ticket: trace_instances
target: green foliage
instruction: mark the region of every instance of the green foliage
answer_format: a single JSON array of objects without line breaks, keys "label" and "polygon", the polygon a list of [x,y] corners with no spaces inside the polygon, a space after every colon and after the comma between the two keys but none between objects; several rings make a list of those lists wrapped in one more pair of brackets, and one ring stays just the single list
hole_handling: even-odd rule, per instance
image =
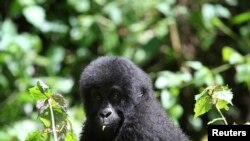
[{"label": "green foliage", "polygon": [[34,132],[29,134],[26,139],[25,141],[46,141],[48,139],[48,135],[45,133],[37,131]]},{"label": "green foliage", "polygon": [[[212,109],[212,106],[215,106],[220,113],[220,109],[230,110],[229,109],[228,104],[231,104],[232,106],[232,101],[233,95],[230,89],[226,86],[221,86],[217,85],[215,86],[210,86],[208,87],[199,94],[195,96],[196,103],[195,104],[194,110],[195,114],[194,117],[196,118],[206,113]],[[217,121],[215,120],[211,122],[210,123]]]},{"label": "green foliage", "polygon": [[[0,126],[0,140],[24,140],[28,132],[39,130],[41,125],[37,120],[37,115],[32,98],[40,99],[38,103],[42,109],[49,109],[49,97],[51,104],[60,103],[54,108],[53,113],[62,116],[62,119],[56,117],[56,120],[63,121],[64,117],[64,101],[70,104],[68,111],[77,136],[85,118],[80,103],[78,83],[80,74],[86,64],[96,57],[104,55],[115,55],[124,56],[132,60],[150,75],[153,81],[155,93],[168,114],[175,122],[182,121],[182,127],[192,135],[198,135],[190,138],[194,140],[201,140],[206,130],[203,118],[198,117],[194,119],[193,106],[193,95],[204,87],[228,84],[233,89],[236,100],[225,116],[229,116],[236,121],[242,121],[246,119],[244,112],[244,97],[249,96],[250,86],[250,22],[249,9],[244,1],[231,0],[219,1],[200,0],[188,1],[166,0],[108,0],[68,0],[59,2],[42,0],[13,0],[13,1],[0,1],[0,92]],[[63,93],[66,100],[60,101],[60,97],[52,91],[42,95],[39,88],[32,89],[32,96],[27,90],[40,79],[45,81],[56,91]],[[38,118],[46,128],[51,127],[50,110],[41,110],[43,115]],[[208,120],[217,120],[217,111],[211,110],[205,115]],[[224,109],[228,106],[227,102],[217,102],[219,107]],[[219,96],[226,101],[224,95]],[[207,111],[206,107],[199,111]],[[24,125],[28,128],[23,129]]]},{"label": "green foliage", "polygon": [[39,118],[44,127],[43,131],[41,132],[36,131],[32,133],[27,136],[26,141],[41,140],[49,140],[51,136],[52,132],[53,133],[53,137],[55,141],[60,140],[64,140],[73,141],[77,140],[73,132],[72,128],[71,126],[69,131],[68,126],[68,125],[72,126],[71,125],[70,121],[68,120],[67,113],[66,109],[67,107],[64,97],[60,94],[56,93],[57,94],[52,94],[51,89],[42,81],[38,81],[36,86],[33,87],[29,89],[30,94],[37,102],[37,107],[39,110]]}]

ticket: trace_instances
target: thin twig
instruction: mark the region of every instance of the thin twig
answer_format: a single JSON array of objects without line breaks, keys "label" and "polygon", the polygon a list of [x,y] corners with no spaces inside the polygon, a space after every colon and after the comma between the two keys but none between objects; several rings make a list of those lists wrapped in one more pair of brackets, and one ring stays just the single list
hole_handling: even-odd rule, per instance
[{"label": "thin twig", "polygon": [[215,106],[217,110],[220,114],[226,126],[227,124],[228,126],[228,124],[225,118],[220,109],[216,106]]},{"label": "thin twig", "polygon": [[208,122],[208,126],[209,125],[217,121],[223,120],[223,118],[217,118],[215,119],[211,120],[213,121]]}]

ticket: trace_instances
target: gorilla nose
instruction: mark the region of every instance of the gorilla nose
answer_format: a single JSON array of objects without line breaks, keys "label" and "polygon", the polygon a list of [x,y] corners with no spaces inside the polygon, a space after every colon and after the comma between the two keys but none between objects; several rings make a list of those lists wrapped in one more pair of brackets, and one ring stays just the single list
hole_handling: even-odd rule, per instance
[{"label": "gorilla nose", "polygon": [[103,110],[100,114],[100,115],[102,118],[106,118],[110,116],[112,113],[111,109],[107,109]]}]

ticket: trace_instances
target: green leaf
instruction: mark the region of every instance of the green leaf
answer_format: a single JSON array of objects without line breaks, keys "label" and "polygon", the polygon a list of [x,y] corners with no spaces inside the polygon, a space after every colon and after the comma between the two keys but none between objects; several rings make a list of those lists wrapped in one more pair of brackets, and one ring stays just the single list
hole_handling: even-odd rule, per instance
[{"label": "green leaf", "polygon": [[176,97],[174,96],[170,93],[168,92],[170,91],[164,90],[161,92],[161,101],[163,108],[168,109],[172,107],[176,102]]},{"label": "green leaf", "polygon": [[233,49],[229,47],[224,47],[222,51],[223,60],[226,61],[227,61],[231,64],[243,63],[242,62],[244,61],[244,57]]},{"label": "green leaf", "polygon": [[202,68],[203,66],[201,62],[197,61],[188,61],[184,64],[187,65],[189,67],[194,68],[192,69],[198,70]]},{"label": "green leaf", "polygon": [[48,89],[49,88],[48,85],[46,85],[43,81],[39,80],[37,83],[38,88],[39,88],[42,93],[45,93]]},{"label": "green leaf", "polygon": [[203,90],[200,94],[195,95],[195,99],[196,101],[206,94],[207,94],[207,89]]},{"label": "green leaf", "polygon": [[[7,35],[14,36],[17,32],[17,30],[15,24],[10,20],[8,19],[4,21],[1,26],[1,34],[6,36]],[[1,40],[3,40],[2,38]]]},{"label": "green leaf", "polygon": [[212,98],[215,98],[219,100],[223,100],[224,101],[231,104],[232,105],[233,105],[232,102],[233,95],[231,91],[232,90],[223,90],[221,91],[215,91],[212,96]]},{"label": "green leaf", "polygon": [[159,77],[156,80],[155,84],[156,88],[161,89],[168,87],[177,87],[181,85],[182,83],[181,76],[178,74],[173,73],[173,72],[168,71],[164,71],[159,73]]},{"label": "green leaf", "polygon": [[216,106],[218,109],[222,109],[229,110],[228,103],[228,102],[223,100],[219,100],[216,102]]},{"label": "green leaf", "polygon": [[174,105],[170,110],[169,113],[171,116],[172,117],[176,119],[178,119],[182,116],[183,112],[183,107],[181,105],[177,104],[178,105]]},{"label": "green leaf", "polygon": [[35,26],[37,27],[41,27],[45,22],[45,11],[42,7],[35,5],[30,5],[32,6],[28,6],[24,8],[23,13],[24,16],[27,20],[29,22]]},{"label": "green leaf", "polygon": [[194,82],[196,86],[202,86],[204,84],[208,85],[212,85],[213,83],[213,75],[211,71],[207,68],[206,67],[202,67],[202,68],[195,72],[194,76],[195,80],[194,78],[195,81]]},{"label": "green leaf", "polygon": [[103,8],[103,11],[110,16],[108,17],[116,24],[120,24],[122,21],[122,16],[121,9],[119,8],[117,3],[113,2],[112,2],[108,4]]},{"label": "green leaf", "polygon": [[232,23],[235,24],[241,24],[245,22],[248,22],[250,19],[250,11],[246,11],[248,12],[241,13],[232,18]]},{"label": "green leaf", "polygon": [[78,12],[84,12],[90,9],[90,4],[89,0],[68,0],[68,3]]},{"label": "green leaf", "polygon": [[62,95],[57,93],[57,94],[52,95],[52,98],[55,100],[59,107],[61,107],[65,112],[67,107],[66,101]]},{"label": "green leaf", "polygon": [[48,96],[41,92],[41,91],[38,86],[36,86],[31,88],[30,87],[29,92],[34,99],[37,100],[45,100],[49,97]]},{"label": "green leaf", "polygon": [[250,85],[250,64],[239,64],[241,65],[237,65],[236,68],[236,81],[241,83],[242,82],[247,82],[248,85]]},{"label": "green leaf", "polygon": [[40,120],[46,128],[47,128],[51,127],[51,123],[50,120],[45,118],[45,117],[40,116],[39,118]]},{"label": "green leaf", "polygon": [[194,113],[195,111],[195,118],[207,112],[212,108],[212,104],[211,102],[212,100],[210,96],[209,95],[205,95],[203,96],[198,99],[197,100],[195,104]]},{"label": "green leaf", "polygon": [[76,141],[77,140],[75,135],[71,132],[67,132],[66,134],[65,141]]},{"label": "green leaf", "polygon": [[37,131],[31,133],[26,137],[25,141],[46,141],[48,137],[46,133],[41,132]]}]

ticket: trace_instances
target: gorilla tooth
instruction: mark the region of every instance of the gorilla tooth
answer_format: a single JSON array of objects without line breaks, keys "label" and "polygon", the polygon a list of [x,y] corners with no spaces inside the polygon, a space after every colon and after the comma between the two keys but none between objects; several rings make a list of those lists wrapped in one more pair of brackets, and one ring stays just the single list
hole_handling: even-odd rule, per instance
[{"label": "gorilla tooth", "polygon": [[102,127],[102,130],[103,132],[106,126],[104,124]]}]

